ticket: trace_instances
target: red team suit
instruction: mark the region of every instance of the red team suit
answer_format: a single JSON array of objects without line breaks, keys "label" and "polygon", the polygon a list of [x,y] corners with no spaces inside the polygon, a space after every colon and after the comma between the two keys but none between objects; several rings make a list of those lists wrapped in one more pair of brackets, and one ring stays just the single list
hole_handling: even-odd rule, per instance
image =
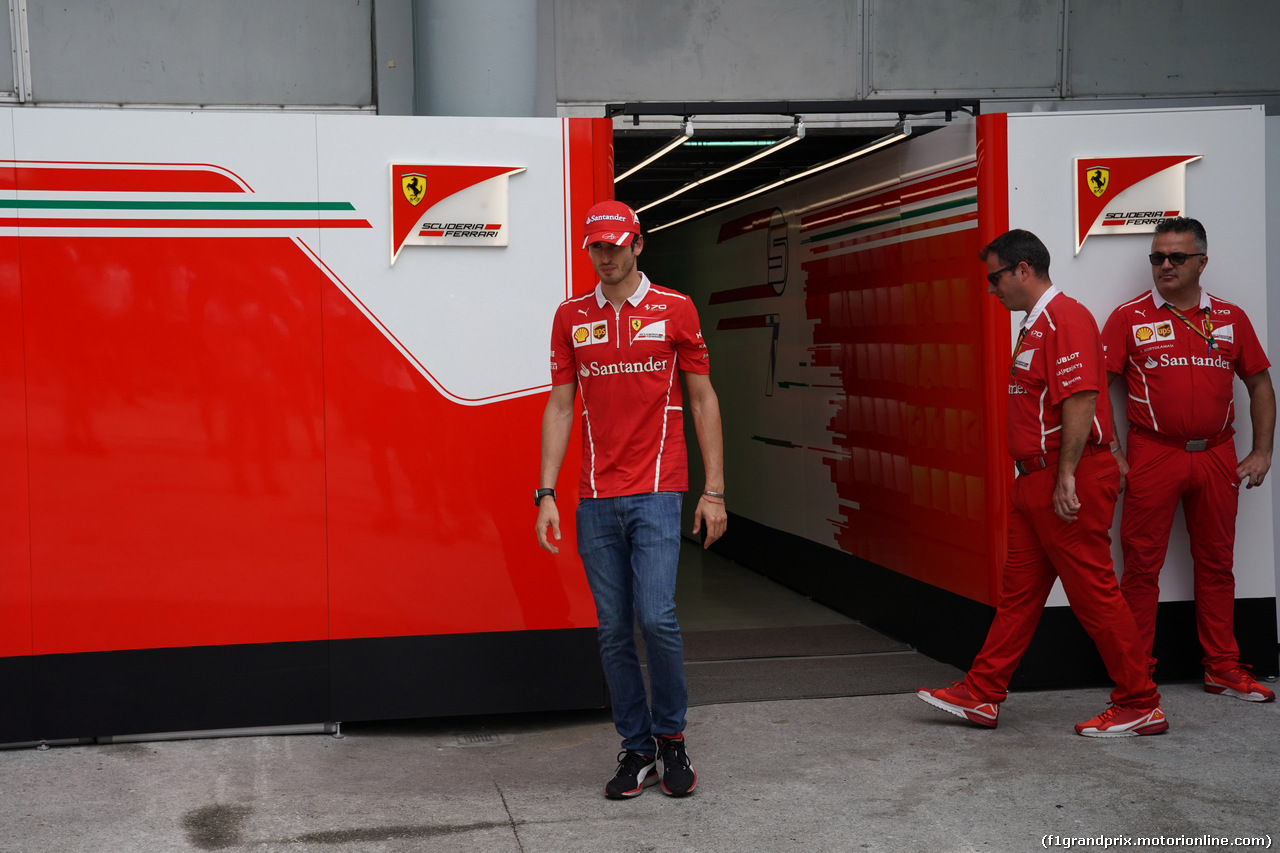
[{"label": "red team suit", "polygon": [[1117,308],[1107,320],[1103,334],[1107,371],[1123,375],[1127,386],[1127,414],[1130,424],[1127,445],[1129,472],[1120,528],[1124,565],[1121,587],[1136,619],[1151,668],[1160,576],[1177,503],[1183,501],[1193,560],[1197,625],[1206,669],[1229,669],[1238,663],[1238,649],[1233,632],[1234,601],[1233,552],[1239,489],[1234,441],[1233,377],[1248,378],[1270,366],[1249,320],[1238,306],[1202,292],[1200,304],[1180,320],[1155,289]]},{"label": "red team suit", "polygon": [[679,370],[709,375],[710,365],[695,306],[686,295],[653,285],[642,272],[640,286],[618,311],[608,302],[599,283],[594,291],[562,302],[555,315],[551,344],[552,385],[566,385],[577,381],[582,398],[582,457],[580,491],[581,497],[604,498],[663,491],[686,491],[688,478]]},{"label": "red team suit", "polygon": [[[964,680],[971,696],[985,702],[1003,702],[1009,680],[1030,643],[1055,578],[1060,578],[1075,615],[1093,640],[1116,687],[1111,694],[1112,703],[1147,710],[1158,706],[1159,695],[1148,674],[1135,622],[1118,588],[1111,558],[1109,533],[1118,492],[1119,470],[1109,448],[1112,430],[1101,342],[1095,320],[1087,309],[1052,286],[1025,317],[1010,372],[1006,439],[1020,473],[1011,487],[1007,554],[999,606],[983,648]],[[1098,391],[1096,413],[1086,447],[1075,471],[1076,493],[1081,505],[1076,521],[1067,523],[1054,514],[1052,497],[1057,481],[1058,452],[1061,442],[1061,402],[1080,391]]]}]

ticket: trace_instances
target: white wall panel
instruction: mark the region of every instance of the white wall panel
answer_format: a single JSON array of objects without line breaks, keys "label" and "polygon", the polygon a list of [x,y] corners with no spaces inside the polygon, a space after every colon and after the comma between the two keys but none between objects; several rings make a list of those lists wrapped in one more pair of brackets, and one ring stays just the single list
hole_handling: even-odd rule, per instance
[{"label": "white wall panel", "polygon": [[[546,356],[550,317],[568,293],[564,236],[575,227],[564,219],[565,161],[561,119],[321,116],[317,118],[319,186],[323,197],[351,202],[374,228],[330,231],[322,235],[319,254],[347,292],[443,394],[460,403],[488,402],[545,391],[550,384]],[[409,163],[521,167],[527,170],[509,177],[510,242],[506,247],[406,247],[390,265],[389,163]]]},{"label": "white wall panel", "polygon": [[[1208,291],[1240,305],[1251,318],[1265,349],[1268,338],[1268,296],[1265,279],[1266,264],[1264,118],[1261,108],[1238,108],[1025,114],[1010,115],[1008,124],[1010,227],[1030,229],[1044,241],[1052,256],[1051,277],[1057,285],[1089,308],[1102,325],[1114,307],[1154,286],[1148,261],[1150,234],[1089,237],[1078,256],[1073,256],[1073,163],[1074,157],[1203,154],[1186,172],[1186,214],[1204,222],[1209,239],[1211,260],[1201,283]],[[1237,596],[1271,598],[1275,593],[1272,496],[1269,489],[1242,490],[1237,522],[1236,561]],[[1193,599],[1189,546],[1182,513],[1178,511],[1161,580],[1161,600]],[[1236,382],[1236,448],[1241,455],[1249,451],[1251,434],[1247,392]],[[1111,389],[1120,435],[1128,431],[1120,388]],[[1120,566],[1118,515],[1113,532],[1113,557]],[[1050,605],[1066,604],[1059,585],[1050,600]]]},{"label": "white wall panel", "polygon": [[[1266,138],[1266,185],[1267,206],[1266,215],[1271,227],[1267,228],[1267,290],[1280,287],[1280,231],[1276,227],[1280,222],[1280,117],[1270,116],[1265,120]],[[1280,311],[1272,310],[1269,315],[1266,330],[1269,339],[1280,341]],[[1269,491],[1272,496],[1274,530],[1280,530],[1280,501],[1275,500],[1276,475],[1272,473]],[[1275,567],[1277,590],[1280,590],[1280,564]],[[1280,361],[1280,354],[1273,352],[1268,355],[1275,361]],[[1280,598],[1277,602],[1277,624],[1280,624]],[[1280,372],[1280,368],[1274,368],[1272,381]]]}]

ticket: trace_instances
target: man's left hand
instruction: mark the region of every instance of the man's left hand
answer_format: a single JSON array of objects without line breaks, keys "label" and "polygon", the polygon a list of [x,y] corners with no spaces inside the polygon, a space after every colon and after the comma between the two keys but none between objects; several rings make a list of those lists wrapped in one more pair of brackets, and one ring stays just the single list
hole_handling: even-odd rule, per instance
[{"label": "man's left hand", "polygon": [[706,535],[704,542],[704,550],[722,536],[727,528],[727,513],[724,504],[701,495],[695,512],[692,532],[695,536],[699,534],[705,521]]},{"label": "man's left hand", "polygon": [[1053,494],[1053,505],[1055,514],[1064,521],[1070,523],[1076,521],[1081,504],[1077,496],[1076,491],[1074,475],[1059,475]]},{"label": "man's left hand", "polygon": [[1238,481],[1245,484],[1247,490],[1262,485],[1269,470],[1271,462],[1271,454],[1263,451],[1255,450],[1240,461],[1236,471]]}]

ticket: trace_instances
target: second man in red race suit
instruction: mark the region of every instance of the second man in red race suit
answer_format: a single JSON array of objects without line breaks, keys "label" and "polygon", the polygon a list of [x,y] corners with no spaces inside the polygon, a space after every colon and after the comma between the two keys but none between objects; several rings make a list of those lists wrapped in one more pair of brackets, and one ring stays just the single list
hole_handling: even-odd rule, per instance
[{"label": "second man in red race suit", "polygon": [[1060,579],[1073,611],[1097,647],[1115,687],[1108,710],[1074,727],[1086,737],[1117,737],[1156,734],[1169,729],[1155,684],[1151,682],[1135,622],[1121,595],[1111,559],[1110,532],[1121,474],[1110,450],[1112,424],[1100,338],[1095,320],[1083,305],[1058,290],[1049,278],[1049,251],[1033,233],[1014,229],[995,239],[979,253],[987,268],[988,289],[1009,311],[1025,311],[1011,365],[1008,387],[1007,440],[1019,474],[1011,487],[1007,555],[996,614],[984,644],[964,680],[946,688],[920,689],[917,695],[927,703],[984,727],[995,727],[1010,679],[1031,641],[1055,578]]}]

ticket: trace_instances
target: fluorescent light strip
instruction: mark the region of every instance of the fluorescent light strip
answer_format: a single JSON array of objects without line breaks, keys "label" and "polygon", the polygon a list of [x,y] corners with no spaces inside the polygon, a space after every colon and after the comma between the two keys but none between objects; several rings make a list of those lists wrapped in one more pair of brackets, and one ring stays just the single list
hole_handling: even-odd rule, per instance
[{"label": "fluorescent light strip", "polygon": [[686,185],[666,196],[637,209],[637,213],[643,212],[656,206],[679,196],[701,185],[717,179],[770,155],[800,140],[802,136],[791,136],[724,169]]},{"label": "fluorescent light strip", "polygon": [[760,187],[734,198],[703,209],[681,218],[649,229],[650,234],[685,222],[707,213],[723,208],[792,182],[858,158],[912,135],[910,124],[905,122],[894,132],[848,154],[825,162],[799,173]]},{"label": "fluorescent light strip", "polygon": [[693,127],[689,119],[685,118],[682,124],[682,133],[649,157],[620,175],[615,177],[614,184],[619,183],[687,142],[693,136]]},{"label": "fluorescent light strip", "polygon": [[773,140],[690,140],[687,144],[693,147],[743,147],[760,148],[774,145],[777,142]]}]

